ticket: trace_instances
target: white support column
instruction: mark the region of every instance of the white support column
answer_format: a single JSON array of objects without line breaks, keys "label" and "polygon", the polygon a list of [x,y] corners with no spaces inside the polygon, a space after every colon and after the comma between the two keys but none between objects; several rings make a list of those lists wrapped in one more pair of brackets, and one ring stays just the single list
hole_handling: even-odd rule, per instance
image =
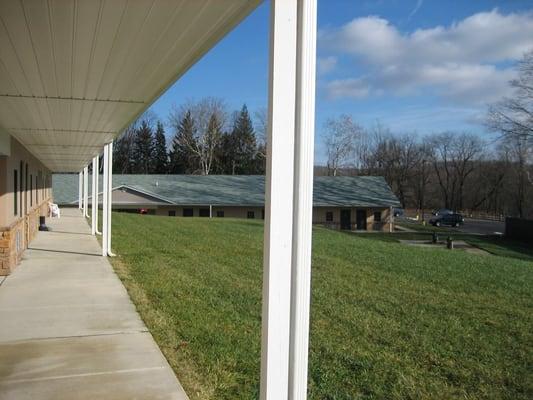
[{"label": "white support column", "polygon": [[108,145],[104,145],[103,168],[103,188],[102,192],[103,208],[102,231],[102,256],[107,256],[108,252],[108,247],[107,249],[108,242],[107,238],[108,234],[108,226],[107,228],[108,220],[108,209],[107,205],[108,197],[107,193],[108,189],[107,181],[108,167],[109,162],[108,153]]},{"label": "white support column", "polygon": [[83,213],[84,217],[89,217],[88,212],[88,166],[85,166],[83,170]]},{"label": "white support column", "polygon": [[93,173],[95,177],[95,194],[93,194],[93,200],[94,206],[96,211],[94,224],[95,228],[95,233],[99,235],[103,234],[98,230],[98,221],[99,213],[98,215],[99,199],[99,161],[100,155],[95,156],[95,163],[93,169]]},{"label": "white support column", "polygon": [[[96,172],[95,174],[96,168],[96,157],[93,157],[92,162],[92,178],[91,183],[92,181],[91,188],[91,231],[92,235],[96,235],[96,224],[97,206],[97,202],[95,202],[96,184]],[[96,194],[96,198],[97,200],[97,196]]]},{"label": "white support column", "polygon": [[108,160],[107,183],[107,194],[108,198],[107,201],[107,205],[108,209],[107,214],[108,221],[107,222],[107,252],[108,256],[112,257],[116,255],[111,251],[112,225],[112,187],[113,165],[113,142],[111,142],[107,145],[108,149]]},{"label": "white support column", "polygon": [[313,191],[315,112],[316,47],[317,17],[317,0],[298,0],[298,9],[297,64],[295,152],[294,200],[291,308],[291,333],[289,365],[289,400],[305,400],[307,396],[309,329],[311,274],[312,222],[313,204]]},{"label": "white support column", "polygon": [[271,0],[270,35],[269,98],[267,166],[266,174],[263,289],[261,372],[260,400],[282,400],[288,397],[289,356],[291,267],[292,259],[293,188],[296,67],[297,0]]},{"label": "white support column", "polygon": [[81,172],[79,172],[79,193],[78,204],[78,208],[81,209],[83,208],[83,173]]}]

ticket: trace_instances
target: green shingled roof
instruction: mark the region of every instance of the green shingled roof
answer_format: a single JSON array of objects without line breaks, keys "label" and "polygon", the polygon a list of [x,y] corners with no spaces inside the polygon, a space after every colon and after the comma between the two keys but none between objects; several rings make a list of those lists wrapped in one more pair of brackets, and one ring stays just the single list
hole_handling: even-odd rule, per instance
[{"label": "green shingled roof", "polygon": [[[113,175],[113,188],[124,186],[144,192],[179,205],[193,205],[260,206],[264,205],[264,188],[265,180],[264,176],[250,175],[231,176],[227,175],[211,175],[207,176],[187,175]],[[398,200],[386,182],[383,177],[371,176],[350,177],[346,176],[333,177],[327,176],[314,177],[314,206],[369,207],[395,207],[400,206]],[[77,202],[78,194],[78,174],[53,174],[53,194],[56,203],[64,205]],[[100,178],[100,192],[102,179]],[[89,179],[89,191],[91,185]]]}]

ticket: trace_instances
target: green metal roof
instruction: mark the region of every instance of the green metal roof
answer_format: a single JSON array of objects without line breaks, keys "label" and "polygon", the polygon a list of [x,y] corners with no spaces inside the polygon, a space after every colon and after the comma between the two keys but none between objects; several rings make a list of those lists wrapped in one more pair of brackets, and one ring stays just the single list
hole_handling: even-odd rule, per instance
[{"label": "green metal roof", "polygon": [[[112,188],[125,186],[179,205],[193,205],[264,206],[264,189],[265,177],[256,175],[211,175],[207,176],[189,175],[113,175]],[[334,177],[328,176],[319,176],[314,178],[314,206],[369,207],[397,207],[401,205],[383,177],[373,176],[359,176],[355,177],[341,176]],[[64,205],[77,202],[78,194],[78,174],[53,174],[53,194],[56,203]],[[100,178],[100,192],[102,189],[102,178]],[[91,186],[89,179],[89,191]]]}]

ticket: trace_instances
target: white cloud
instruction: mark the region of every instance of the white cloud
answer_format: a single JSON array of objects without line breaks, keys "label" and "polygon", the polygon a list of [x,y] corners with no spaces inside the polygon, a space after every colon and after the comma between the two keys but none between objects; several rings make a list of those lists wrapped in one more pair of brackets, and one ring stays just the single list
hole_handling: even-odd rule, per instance
[{"label": "white cloud", "polygon": [[363,98],[368,96],[370,92],[370,87],[368,83],[363,79],[342,79],[340,80],[334,80],[328,83],[327,86],[328,97],[333,98],[331,99],[346,97],[359,98]]},{"label": "white cloud", "polygon": [[333,71],[337,63],[337,58],[333,56],[329,56],[327,57],[319,57],[317,60],[317,72],[320,74],[325,74],[330,72]]},{"label": "white cloud", "polygon": [[[439,26],[427,29],[419,29],[411,33],[402,33],[385,19],[375,16],[357,18],[337,29],[324,30],[320,32],[320,47],[323,52],[332,54],[343,53],[353,56],[357,60],[359,68],[363,68],[365,77],[354,76],[344,81],[349,88],[357,81],[358,87],[366,87],[366,95],[389,92],[396,95],[403,95],[429,91],[457,101],[476,103],[490,102],[509,92],[508,82],[513,76],[513,69],[498,67],[507,62],[520,59],[525,52],[533,47],[533,13],[503,15],[497,10],[475,14],[447,27]],[[342,90],[343,80],[336,80],[327,85],[330,97],[363,97],[361,90]]]}]

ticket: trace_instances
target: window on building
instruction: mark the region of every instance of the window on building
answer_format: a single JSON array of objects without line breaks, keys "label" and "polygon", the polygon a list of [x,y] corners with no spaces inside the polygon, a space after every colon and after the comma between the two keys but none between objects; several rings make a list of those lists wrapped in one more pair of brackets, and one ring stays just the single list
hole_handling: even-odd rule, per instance
[{"label": "window on building", "polygon": [[253,211],[248,211],[247,214],[247,218],[250,219],[254,219],[255,217],[255,212]]},{"label": "window on building", "polygon": [[170,216],[175,217],[176,215],[176,211],[174,210],[169,210],[168,212],[168,216]]},{"label": "window on building", "polygon": [[183,211],[183,217],[193,217],[194,213],[193,212],[193,208],[184,208]]},{"label": "window on building", "polygon": [[216,216],[222,218],[224,217],[224,211],[219,210],[219,211],[216,212]]},{"label": "window on building", "polygon": [[326,211],[326,222],[333,222],[333,213],[332,211],[328,211],[327,213]]},{"label": "window on building", "polygon": [[24,177],[25,185],[25,191],[24,198],[25,208],[27,208],[28,201],[27,197],[28,197],[29,188],[28,173],[28,163],[26,163],[25,166],[25,179]]},{"label": "window on building", "polygon": [[24,212],[23,203],[23,188],[24,190],[23,183],[23,178],[24,164],[21,160],[20,165],[19,173],[20,171],[19,180],[20,202],[20,213],[22,216]]},{"label": "window on building", "polygon": [[33,206],[33,177],[30,173],[30,188],[29,192],[30,200],[30,206]]},{"label": "window on building", "polygon": [[15,168],[14,173],[14,188],[13,192],[14,198],[14,215],[17,215],[18,213],[18,172]]},{"label": "window on building", "polygon": [[199,211],[199,216],[202,217],[208,217],[210,216],[210,212],[209,208],[200,208]]},{"label": "window on building", "polygon": [[382,220],[382,218],[381,211],[375,211],[374,214],[374,222],[381,222]]}]

